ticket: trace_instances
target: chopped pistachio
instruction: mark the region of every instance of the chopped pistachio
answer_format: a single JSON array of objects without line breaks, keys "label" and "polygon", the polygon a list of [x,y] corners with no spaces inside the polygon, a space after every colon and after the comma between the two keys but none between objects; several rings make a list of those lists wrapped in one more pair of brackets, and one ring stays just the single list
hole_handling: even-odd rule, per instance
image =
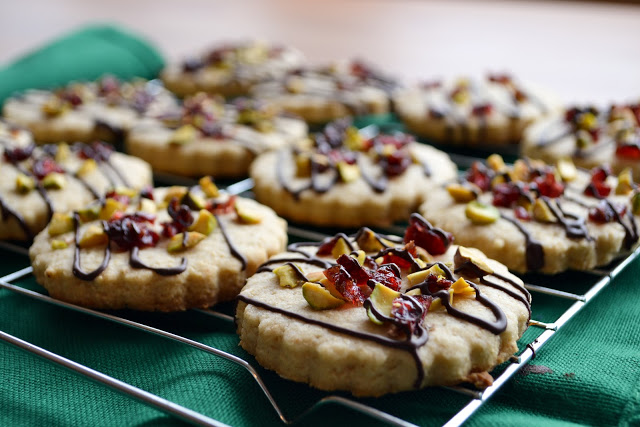
[{"label": "chopped pistachio", "polygon": [[568,157],[564,157],[559,159],[557,163],[557,169],[560,176],[564,181],[570,181],[574,180],[577,176],[577,170],[572,160]]},{"label": "chopped pistachio", "polygon": [[169,143],[179,145],[189,143],[196,139],[197,133],[197,129],[193,125],[187,124],[180,127],[174,131],[170,138]]},{"label": "chopped pistachio", "polygon": [[186,187],[182,186],[173,186],[168,188],[166,194],[165,192],[164,201],[167,202],[171,201],[174,198],[178,198],[176,199],[181,200],[189,190]]},{"label": "chopped pistachio", "polygon": [[62,163],[68,159],[71,153],[71,151],[68,144],[63,142],[63,143],[58,144],[56,153],[55,157],[55,161],[58,163]]},{"label": "chopped pistachio", "polygon": [[325,288],[320,284],[313,282],[307,282],[302,285],[302,292],[303,296],[311,308],[315,310],[323,310],[336,308],[342,306],[345,302],[345,301],[334,296]]},{"label": "chopped pistachio", "polygon": [[67,242],[63,240],[55,239],[51,241],[51,249],[54,250],[65,249],[69,246]]},{"label": "chopped pistachio", "polygon": [[35,188],[35,180],[31,177],[21,173],[16,176],[16,192],[23,194],[27,194]]},{"label": "chopped pistachio", "polygon": [[66,178],[62,173],[52,172],[45,176],[42,181],[42,185],[47,189],[63,189],[66,184]]},{"label": "chopped pistachio", "polygon": [[534,205],[533,210],[533,215],[536,220],[542,222],[549,223],[557,221],[553,213],[547,203],[541,199],[537,199]]},{"label": "chopped pistachio", "polygon": [[107,198],[104,203],[100,211],[99,216],[100,220],[108,220],[118,211],[124,211],[125,207],[122,203],[116,200],[111,198]]},{"label": "chopped pistachio", "polygon": [[465,211],[465,215],[472,223],[482,225],[489,224],[495,222],[500,216],[498,209],[491,205],[486,204],[476,201],[472,201],[467,204]]},{"label": "chopped pistachio", "polygon": [[155,214],[157,211],[157,207],[156,203],[152,200],[145,198],[141,198],[138,203],[138,210],[146,213]]},{"label": "chopped pistachio", "polygon": [[202,190],[206,196],[210,198],[214,198],[218,197],[220,193],[217,187],[210,176],[204,176],[199,181],[199,185]]},{"label": "chopped pistachio", "polygon": [[295,267],[289,264],[285,264],[274,269],[273,272],[276,276],[278,278],[279,284],[282,287],[294,288],[301,285],[305,283],[304,278],[298,272]]},{"label": "chopped pistachio", "polygon": [[342,181],[346,183],[351,182],[359,178],[360,174],[359,167],[355,164],[349,164],[343,161],[337,163],[338,172]]},{"label": "chopped pistachio", "polygon": [[492,169],[497,172],[503,172],[506,168],[505,162],[504,161],[502,157],[498,154],[491,154],[487,159],[487,165]]},{"label": "chopped pistachio", "polygon": [[105,245],[108,243],[108,237],[103,228],[95,224],[92,224],[87,227],[82,236],[78,244],[80,248],[87,248]]},{"label": "chopped pistachio", "polygon": [[79,177],[84,177],[97,169],[97,164],[95,160],[90,158],[85,160],[84,160],[80,167],[79,168],[76,173]]},{"label": "chopped pistachio", "polygon": [[618,176],[618,182],[615,191],[617,195],[627,195],[631,193],[634,188],[632,176],[632,172],[630,168],[625,168]]},{"label": "chopped pistachio", "polygon": [[72,231],[74,228],[74,223],[71,214],[67,213],[54,212],[51,220],[49,224],[48,232],[51,237],[56,236]]},{"label": "chopped pistachio", "polygon": [[167,247],[167,251],[171,253],[185,250],[191,248],[195,246],[207,237],[205,235],[198,232],[187,232],[186,239],[185,238],[185,233],[179,233],[173,236],[170,240]]},{"label": "chopped pistachio", "polygon": [[363,228],[360,232],[357,237],[356,242],[361,249],[367,252],[376,252],[384,248],[383,246],[378,240],[375,233],[371,230],[367,228]]},{"label": "chopped pistachio", "polygon": [[446,188],[450,196],[458,203],[466,203],[476,199],[478,197],[478,193],[471,185],[464,185],[456,183],[448,184]]},{"label": "chopped pistachio", "polygon": [[390,318],[393,305],[393,301],[402,294],[380,283],[376,283],[374,288],[369,298],[372,308],[371,307],[367,309],[367,313],[370,320],[376,324],[381,325],[385,322],[374,314],[374,310],[384,317]]},{"label": "chopped pistachio", "polygon": [[258,212],[252,209],[247,207],[240,204],[236,204],[234,206],[239,222],[246,224],[257,224],[261,223],[262,219],[262,215]]},{"label": "chopped pistachio", "polygon": [[189,231],[195,231],[200,233],[204,235],[208,235],[212,233],[215,229],[217,225],[217,222],[215,217],[212,213],[205,209],[201,209],[197,220],[189,227]]},{"label": "chopped pistachio", "polygon": [[89,222],[98,219],[101,211],[101,206],[97,203],[95,203],[78,210],[77,212],[81,221],[84,222]]}]

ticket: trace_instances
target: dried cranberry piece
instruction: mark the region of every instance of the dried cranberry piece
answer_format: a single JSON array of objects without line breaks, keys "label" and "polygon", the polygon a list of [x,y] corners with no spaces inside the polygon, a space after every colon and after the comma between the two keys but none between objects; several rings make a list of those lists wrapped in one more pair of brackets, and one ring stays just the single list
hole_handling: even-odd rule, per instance
[{"label": "dried cranberry piece", "polygon": [[433,301],[433,297],[429,295],[418,295],[412,297],[419,302],[423,307],[425,311],[425,315],[427,313]]},{"label": "dried cranberry piece", "polygon": [[110,191],[105,194],[105,198],[108,198],[113,199],[123,204],[128,205],[130,204],[130,197],[126,195],[117,193],[117,192],[113,190],[111,191]]},{"label": "dried cranberry piece", "polygon": [[616,156],[628,159],[636,160],[640,159],[640,146],[636,144],[621,144],[616,149]]},{"label": "dried cranberry piece", "polygon": [[318,247],[317,255],[322,256],[326,256],[331,255],[334,248],[340,238],[347,238],[343,234],[339,234],[331,238],[325,239],[322,244]]},{"label": "dried cranberry piece", "polygon": [[121,249],[128,250],[134,247],[142,248],[155,246],[159,240],[159,235],[148,227],[147,223],[155,221],[155,216],[137,213],[135,214],[129,214],[113,218],[105,223],[105,231],[111,240],[118,245]]},{"label": "dried cranberry piece", "polygon": [[141,190],[140,193],[140,197],[152,200],[154,200],[153,187],[149,185],[145,185]]},{"label": "dried cranberry piece", "polygon": [[404,150],[397,150],[387,156],[383,158],[382,166],[386,175],[391,177],[400,175],[412,164],[412,160],[410,155],[408,151]]},{"label": "dried cranberry piece", "polygon": [[392,303],[391,316],[395,324],[405,330],[408,335],[412,335],[425,316],[426,312],[421,304],[406,298],[398,297]]},{"label": "dried cranberry piece", "polygon": [[589,219],[594,222],[599,223],[607,223],[616,220],[616,211],[619,217],[625,216],[626,210],[626,206],[619,204],[611,204],[604,200],[601,200],[597,206],[589,209]]},{"label": "dried cranberry piece", "polygon": [[493,110],[493,106],[488,103],[484,103],[486,104],[482,104],[474,106],[472,110],[472,115],[477,117],[481,117],[490,115]]},{"label": "dried cranberry piece", "polygon": [[417,246],[422,247],[431,254],[436,255],[444,253],[453,241],[453,235],[441,229],[433,227],[428,221],[418,214],[412,214],[404,238],[405,244],[413,240]]},{"label": "dried cranberry piece", "polygon": [[391,265],[386,264],[383,265],[375,271],[371,273],[371,277],[374,282],[378,282],[398,292],[402,284],[402,282],[397,270]]},{"label": "dried cranberry piece", "polygon": [[611,187],[606,184],[606,178],[610,175],[610,171],[604,167],[598,167],[591,170],[591,181],[589,185],[584,189],[584,194],[591,197],[599,198],[603,198],[608,196],[611,191]]},{"label": "dried cranberry piece", "polygon": [[207,202],[206,209],[211,212],[215,214],[226,214],[231,212],[235,209],[236,196],[232,194],[226,201],[222,202],[211,201]]},{"label": "dried cranberry piece", "polygon": [[99,141],[94,141],[91,145],[79,143],[74,145],[74,149],[76,149],[80,158],[87,159],[91,158],[97,161],[107,161],[110,157],[113,151],[113,147],[109,145]]},{"label": "dried cranberry piece", "polygon": [[394,134],[383,134],[379,135],[375,138],[375,142],[384,145],[392,145],[396,148],[399,149],[404,147],[415,141],[415,138],[411,135],[402,132],[398,132]]},{"label": "dried cranberry piece", "polygon": [[58,97],[62,100],[67,102],[73,107],[75,107],[82,104],[83,103],[83,99],[81,97],[78,93],[71,89],[65,89],[58,94]]},{"label": "dried cranberry piece", "polygon": [[489,74],[487,78],[488,78],[489,81],[502,84],[507,84],[511,83],[512,79],[510,75],[506,74],[501,74],[496,73],[492,74]]},{"label": "dried cranberry piece", "polygon": [[454,282],[444,277],[433,274],[431,274],[427,277],[426,281],[429,292],[433,294],[439,291],[444,290],[448,290]]},{"label": "dried cranberry piece", "polygon": [[346,300],[355,305],[362,305],[366,298],[363,293],[361,288],[359,288],[353,279],[345,269],[345,268],[340,265],[336,265],[323,272],[326,278],[334,285],[336,289]]},{"label": "dried cranberry piece", "polygon": [[40,180],[51,173],[64,173],[64,169],[59,165],[52,158],[46,157],[37,160],[32,166],[32,171],[35,176]]},{"label": "dried cranberry piece", "polygon": [[368,281],[371,277],[369,273],[359,264],[357,260],[350,256],[343,254],[335,261],[344,268],[347,272],[356,282],[357,286],[364,286]]},{"label": "dried cranberry piece", "polygon": [[515,182],[504,183],[498,184],[494,187],[492,191],[493,195],[493,205],[495,206],[508,208],[517,202],[521,194],[521,190]]},{"label": "dried cranberry piece", "polygon": [[491,185],[492,172],[483,164],[480,162],[474,162],[469,170],[465,173],[465,179],[479,187],[483,192],[489,190]]},{"label": "dried cranberry piece", "polygon": [[31,157],[33,151],[36,145],[32,144],[26,147],[6,148],[4,150],[4,159],[13,164],[23,161]]},{"label": "dried cranberry piece", "polygon": [[98,85],[98,90],[100,95],[107,95],[113,93],[118,93],[120,84],[117,78],[113,76],[104,76],[100,81]]},{"label": "dried cranberry piece", "polygon": [[517,206],[514,210],[515,217],[519,219],[524,221],[528,221],[531,220],[531,215],[525,208],[521,206]]},{"label": "dried cranberry piece", "polygon": [[402,254],[406,256],[400,256],[400,253],[395,253],[391,252],[387,253],[383,256],[383,264],[393,264],[397,265],[401,269],[410,269],[413,263],[411,262],[409,254],[405,252],[406,253]]},{"label": "dried cranberry piece", "polygon": [[167,207],[167,211],[169,215],[173,220],[172,225],[180,232],[186,230],[192,224],[194,220],[191,210],[188,206],[180,204],[177,198],[172,198]]},{"label": "dried cranberry piece", "polygon": [[556,181],[554,173],[547,172],[542,176],[534,178],[534,182],[537,190],[540,195],[552,198],[556,198],[560,196],[564,193],[564,185],[561,183]]}]

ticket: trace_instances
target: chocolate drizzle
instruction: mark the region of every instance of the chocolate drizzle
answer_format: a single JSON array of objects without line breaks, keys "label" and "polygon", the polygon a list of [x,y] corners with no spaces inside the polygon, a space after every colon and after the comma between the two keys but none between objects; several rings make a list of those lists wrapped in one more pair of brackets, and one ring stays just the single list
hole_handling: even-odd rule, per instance
[{"label": "chocolate drizzle", "polygon": [[523,235],[525,239],[525,254],[527,269],[532,270],[536,270],[542,268],[544,264],[544,249],[541,243],[534,239],[526,228],[516,219],[501,214],[502,218],[512,223]]},{"label": "chocolate drizzle", "polygon": [[0,198],[0,220],[6,221],[11,218],[14,218],[18,223],[20,227],[23,231],[27,240],[32,241],[34,236],[29,227],[22,216],[12,209]]},{"label": "chocolate drizzle", "polygon": [[[92,281],[100,275],[107,267],[111,257],[110,240],[107,241],[104,257],[102,263],[94,270],[90,272],[86,272],[82,269],[81,264],[80,247],[79,243],[80,239],[79,232],[79,215],[76,213],[73,214],[74,234],[74,239],[75,245],[73,266],[72,273],[81,280],[88,281]],[[104,230],[106,228],[103,221],[102,225]]]},{"label": "chocolate drizzle", "polygon": [[[132,268],[139,269],[147,269],[152,271],[157,274],[162,276],[166,276],[177,275],[185,271],[187,267],[187,261],[185,257],[182,258],[180,264],[174,267],[165,267],[165,268],[149,266],[141,261],[139,257],[139,248],[134,246],[130,252],[130,256],[129,263]],[[185,231],[185,237],[187,234]]]},{"label": "chocolate drizzle", "polygon": [[568,214],[563,211],[559,203],[551,203],[551,200],[547,197],[542,196],[541,199],[549,208],[558,221],[565,230],[567,237],[572,238],[582,238],[592,240],[592,238],[588,235],[588,231],[586,227],[586,223],[585,219],[572,214]]},{"label": "chocolate drizzle", "polygon": [[239,252],[229,237],[226,231],[226,227],[224,225],[220,220],[219,216],[214,214],[216,220],[226,243],[233,257],[237,258],[241,262],[242,270],[246,270],[247,266],[247,260],[245,256]]}]

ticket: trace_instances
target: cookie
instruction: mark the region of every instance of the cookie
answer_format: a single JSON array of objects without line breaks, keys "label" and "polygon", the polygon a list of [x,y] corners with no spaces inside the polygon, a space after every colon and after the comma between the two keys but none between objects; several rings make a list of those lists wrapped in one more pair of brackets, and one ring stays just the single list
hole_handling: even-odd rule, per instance
[{"label": "cookie", "polygon": [[578,169],[567,159],[551,167],[539,161],[518,160],[513,166],[506,166],[499,156],[492,155],[485,164],[476,162],[460,181],[429,192],[420,212],[435,225],[449,230],[461,245],[476,247],[513,270],[520,272],[537,271],[545,273],[556,273],[566,270],[586,270],[608,263],[616,257],[634,248],[638,242],[637,217],[640,213],[640,197],[628,171],[617,178],[601,167],[589,171]]},{"label": "cookie", "polygon": [[616,174],[629,167],[632,171],[635,179],[640,179],[640,103],[623,105],[613,105],[606,109],[599,109],[595,107],[572,107],[565,112],[541,120],[528,127],[525,131],[521,148],[522,155],[552,163],[564,158],[571,158],[576,165],[586,168],[593,168],[607,163]]},{"label": "cookie", "polygon": [[257,200],[272,207],[278,214],[294,221],[322,226],[335,225],[349,227],[358,227],[364,225],[387,225],[397,220],[407,219],[421,201],[423,193],[440,182],[454,178],[457,174],[457,168],[446,154],[431,147],[417,143],[407,134],[380,135],[370,138],[364,136],[346,120],[330,123],[322,133],[316,134],[314,147],[285,149],[260,155],[251,166],[250,175],[254,182],[254,192]]},{"label": "cookie", "polygon": [[102,309],[132,309],[150,311],[177,311],[195,307],[204,308],[221,301],[233,299],[250,275],[270,256],[283,250],[287,242],[286,223],[269,209],[252,200],[219,194],[211,181],[205,178],[196,187],[174,187],[138,193],[117,194],[72,213],[57,215],[46,229],[36,237],[29,251],[36,281],[46,288],[52,297],[83,306]]},{"label": "cookie", "polygon": [[173,92],[182,97],[195,94],[202,91],[213,94],[219,94],[226,97],[233,97],[247,95],[252,87],[260,81],[280,78],[288,71],[302,66],[304,62],[304,57],[299,51],[287,46],[273,45],[260,41],[243,42],[222,44],[196,57],[190,58],[181,63],[169,64],[162,73],[161,77],[167,87]]},{"label": "cookie", "polygon": [[0,160],[0,239],[29,240],[45,227],[55,212],[64,212],[79,208],[93,200],[101,197],[107,190],[122,187],[142,188],[152,183],[151,169],[144,161],[119,153],[113,152],[109,145],[98,143],[90,145],[79,143],[69,146],[65,144],[55,145],[35,146],[28,131],[17,128],[4,122],[0,122],[0,146],[2,153]]},{"label": "cookie", "polygon": [[469,144],[488,144],[493,145],[518,143],[521,139],[524,128],[533,121],[560,109],[560,104],[554,96],[540,89],[520,82],[507,75],[490,75],[483,80],[463,79],[430,82],[417,87],[398,91],[394,97],[396,112],[410,131],[420,136],[440,143]]},{"label": "cookie", "polygon": [[236,321],[241,346],[255,357],[262,366],[275,371],[284,378],[307,383],[322,390],[346,390],[357,396],[375,396],[436,385],[452,385],[468,381],[481,388],[491,385],[492,377],[487,372],[517,351],[517,341],[526,329],[530,315],[530,296],[520,279],[509,273],[505,266],[488,258],[477,250],[453,245],[447,232],[432,227],[421,217],[413,215],[404,238],[377,234],[368,229],[362,229],[354,236],[339,234],[320,243],[297,243],[289,246],[289,252],[273,257],[250,278],[238,297]]},{"label": "cookie", "polygon": [[337,63],[330,67],[302,68],[291,72],[279,80],[266,81],[256,86],[251,92],[253,97],[273,104],[314,124],[323,124],[342,117],[372,114],[383,114],[390,111],[389,94],[399,85],[392,79],[360,60],[347,63]]},{"label": "cookie", "polygon": [[74,82],[65,87],[53,91],[37,90],[30,90],[19,96],[8,99],[5,103],[3,113],[10,121],[27,128],[33,133],[36,142],[43,143],[74,142],[78,141],[89,142],[98,139],[114,142],[122,141],[126,132],[145,114],[151,114],[175,104],[175,98],[157,81],[136,80],[129,82],[121,82],[109,75],[95,82]]},{"label": "cookie", "polygon": [[303,121],[280,114],[274,109],[248,99],[238,99],[232,104],[224,104],[222,99],[202,93],[186,98],[180,108],[167,111],[154,118],[148,118],[131,130],[125,144],[127,152],[149,162],[154,170],[184,176],[242,177],[247,175],[249,166],[256,155],[274,149],[287,146],[306,138],[307,126]]}]

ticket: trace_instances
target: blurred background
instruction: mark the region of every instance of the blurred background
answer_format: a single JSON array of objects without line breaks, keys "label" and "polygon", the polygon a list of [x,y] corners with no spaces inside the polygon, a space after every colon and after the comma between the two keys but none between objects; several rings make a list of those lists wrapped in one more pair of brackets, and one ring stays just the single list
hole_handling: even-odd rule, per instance
[{"label": "blurred background", "polygon": [[307,0],[195,0],[176,2],[110,0],[106,1],[69,0],[30,0],[20,2],[5,2],[0,20],[0,63],[5,63],[55,37],[87,24],[98,22],[116,23],[131,29],[155,43],[168,60],[178,60],[225,39],[258,38],[290,44],[302,50],[312,62],[320,62],[357,57],[368,59],[397,76],[412,82],[462,74],[481,75],[489,71],[508,71],[519,77],[553,89],[567,102],[601,103],[640,99],[640,4],[607,2],[511,1]]}]

